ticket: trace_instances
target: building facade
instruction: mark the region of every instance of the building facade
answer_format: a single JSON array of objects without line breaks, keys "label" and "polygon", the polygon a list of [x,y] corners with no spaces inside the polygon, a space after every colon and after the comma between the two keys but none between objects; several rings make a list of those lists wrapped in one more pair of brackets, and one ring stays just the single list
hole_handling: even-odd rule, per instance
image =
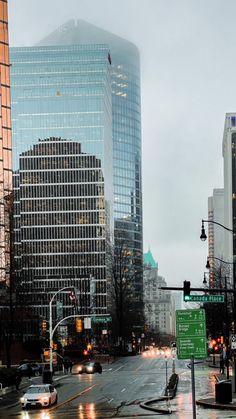
[{"label": "building facade", "polygon": [[[106,265],[106,238],[108,233],[110,216],[110,208],[109,201],[105,195],[104,175],[101,166],[101,161],[94,156],[82,152],[81,144],[75,141],[58,138],[49,138],[38,142],[30,149],[20,154],[19,170],[14,175],[16,203],[16,237],[15,244],[17,251],[17,265],[22,279],[25,283],[21,291],[29,296],[29,303],[39,317],[48,318],[49,301],[57,290],[70,286],[75,287],[79,310],[80,314],[102,314],[107,312],[106,285],[107,276]],[[67,290],[58,298],[63,304],[64,316],[70,314],[71,306]]]},{"label": "building facade", "polygon": [[162,290],[159,288],[167,286],[165,279],[161,276],[158,275],[158,264],[154,259],[150,250],[146,253],[144,253],[144,303],[145,323],[149,332],[155,334],[175,335],[175,305],[173,297],[170,291]]},{"label": "building facade", "polygon": [[8,29],[8,4],[7,0],[0,0],[0,94],[1,98],[0,103],[0,181],[0,263],[0,282],[4,282],[9,280],[8,275],[6,277],[6,271],[9,272],[10,256],[10,221],[11,203],[12,181],[12,152],[11,129],[11,110],[10,87],[10,73],[9,52]]},{"label": "building facade", "polygon": [[[111,163],[113,170],[113,188],[114,192],[113,215],[116,232],[125,237],[132,252],[132,258],[141,273],[143,245],[142,218],[141,144],[140,66],[138,50],[133,44],[119,37],[80,20],[68,22],[43,40],[35,47],[11,49],[12,70],[11,74],[13,95],[13,134],[15,167],[20,152],[40,138],[47,138],[51,136],[60,136],[64,138],[72,138],[82,143],[84,152],[94,154],[103,161],[100,151],[100,144],[97,140],[97,133],[103,129],[101,110],[97,103],[102,90],[106,86],[110,89],[109,82],[105,80],[104,63],[110,67],[112,95],[112,112],[111,119],[113,159]],[[142,294],[142,274],[137,274],[135,280],[136,298],[139,299]],[[93,95],[93,106],[82,106],[87,94]]]},{"label": "building facade", "polygon": [[[216,271],[219,269],[219,263],[221,262],[213,258],[218,258],[224,260],[224,232],[223,228],[213,223],[208,223],[208,252],[209,262],[211,267],[209,273],[209,283],[210,287],[214,287],[218,276]],[[214,189],[212,196],[208,198],[208,220],[224,224],[224,189]]]},{"label": "building facade", "polygon": [[[236,113],[226,113],[223,141],[223,145],[224,177],[224,219],[221,223],[230,229],[236,229]],[[229,232],[223,229],[224,245],[224,260],[232,263],[234,261],[236,254],[236,237]]]}]

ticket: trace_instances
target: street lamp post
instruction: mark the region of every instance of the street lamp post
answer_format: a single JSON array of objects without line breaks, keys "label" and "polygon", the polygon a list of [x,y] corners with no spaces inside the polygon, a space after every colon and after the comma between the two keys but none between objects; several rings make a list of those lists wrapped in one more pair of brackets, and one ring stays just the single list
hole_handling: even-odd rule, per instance
[{"label": "street lamp post", "polygon": [[[229,264],[233,265],[233,292],[234,290],[233,296],[234,294],[233,312],[234,332],[236,332],[236,262],[233,254],[233,262],[227,262],[220,259],[221,258],[212,257],[210,258],[215,259],[220,261],[223,263]],[[211,220],[203,220],[202,218],[202,223],[200,239],[204,242],[207,238],[205,231],[204,223],[210,223],[218,225],[224,229],[234,234],[235,232],[234,230],[229,228],[218,222]],[[234,392],[236,392],[236,357],[234,353]]]},{"label": "street lamp post", "polygon": [[[229,328],[228,309],[228,302],[227,283],[227,278],[225,275],[224,279],[225,299],[225,319],[226,331],[225,335],[226,351],[226,365],[227,379],[229,379]],[[219,260],[223,263],[227,263],[225,264],[229,263],[221,259],[216,257],[208,257],[207,260],[206,268],[209,269],[211,268],[209,261],[209,259],[214,259]],[[206,287],[207,282],[205,274],[205,271],[204,274],[204,278],[203,283]],[[213,352],[213,365],[215,365],[215,352]]]},{"label": "street lamp post", "polygon": [[53,336],[52,317],[52,303],[57,294],[67,289],[71,289],[70,290],[74,287],[68,286],[63,288],[62,288],[59,290],[54,294],[53,295],[49,303],[49,340],[50,344],[49,348],[50,362],[50,371],[52,375],[53,369]]}]

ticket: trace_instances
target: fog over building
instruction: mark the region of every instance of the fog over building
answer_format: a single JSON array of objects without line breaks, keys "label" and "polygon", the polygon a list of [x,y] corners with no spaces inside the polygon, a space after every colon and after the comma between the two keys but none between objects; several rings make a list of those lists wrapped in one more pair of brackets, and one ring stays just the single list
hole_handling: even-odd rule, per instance
[{"label": "fog over building", "polygon": [[142,263],[143,241],[142,216],[141,143],[140,65],[138,48],[128,41],[83,21],[79,20],[67,22],[35,46],[11,48],[10,52],[11,56],[12,107],[14,163],[14,169],[17,170],[19,155],[41,139],[56,137],[71,139],[80,143],[84,153],[92,154],[101,160],[101,167],[104,177],[105,196],[113,196],[113,202],[109,199],[111,218],[110,223],[114,222],[115,233],[125,238],[130,249],[134,265],[138,267],[136,276],[132,280],[134,284],[134,297],[139,303],[142,298]]}]

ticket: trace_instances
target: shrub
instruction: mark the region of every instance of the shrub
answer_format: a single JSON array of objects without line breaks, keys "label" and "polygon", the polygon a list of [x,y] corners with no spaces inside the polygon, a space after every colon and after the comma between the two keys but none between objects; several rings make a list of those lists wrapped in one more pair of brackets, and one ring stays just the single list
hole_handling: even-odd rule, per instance
[{"label": "shrub", "polygon": [[5,387],[11,386],[15,385],[16,381],[16,378],[18,374],[18,372],[16,368],[1,368],[0,371],[0,383],[2,383],[2,386]]}]

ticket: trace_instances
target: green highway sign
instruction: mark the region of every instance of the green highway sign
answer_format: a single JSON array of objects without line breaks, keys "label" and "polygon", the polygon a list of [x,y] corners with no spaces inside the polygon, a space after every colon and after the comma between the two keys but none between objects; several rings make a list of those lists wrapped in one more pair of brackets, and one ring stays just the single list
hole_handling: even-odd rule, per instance
[{"label": "green highway sign", "polygon": [[104,317],[100,317],[96,316],[98,317],[92,317],[92,321],[95,323],[102,323],[111,322],[112,320],[111,316]]},{"label": "green highway sign", "polygon": [[178,359],[189,359],[193,356],[198,359],[206,358],[207,354],[206,335],[206,328],[205,311],[206,310],[202,309],[192,310],[176,310],[176,319],[177,355]]},{"label": "green highway sign", "polygon": [[224,303],[224,295],[208,295],[205,294],[201,295],[188,295],[184,297],[184,301],[187,302],[201,302],[218,303]]}]

